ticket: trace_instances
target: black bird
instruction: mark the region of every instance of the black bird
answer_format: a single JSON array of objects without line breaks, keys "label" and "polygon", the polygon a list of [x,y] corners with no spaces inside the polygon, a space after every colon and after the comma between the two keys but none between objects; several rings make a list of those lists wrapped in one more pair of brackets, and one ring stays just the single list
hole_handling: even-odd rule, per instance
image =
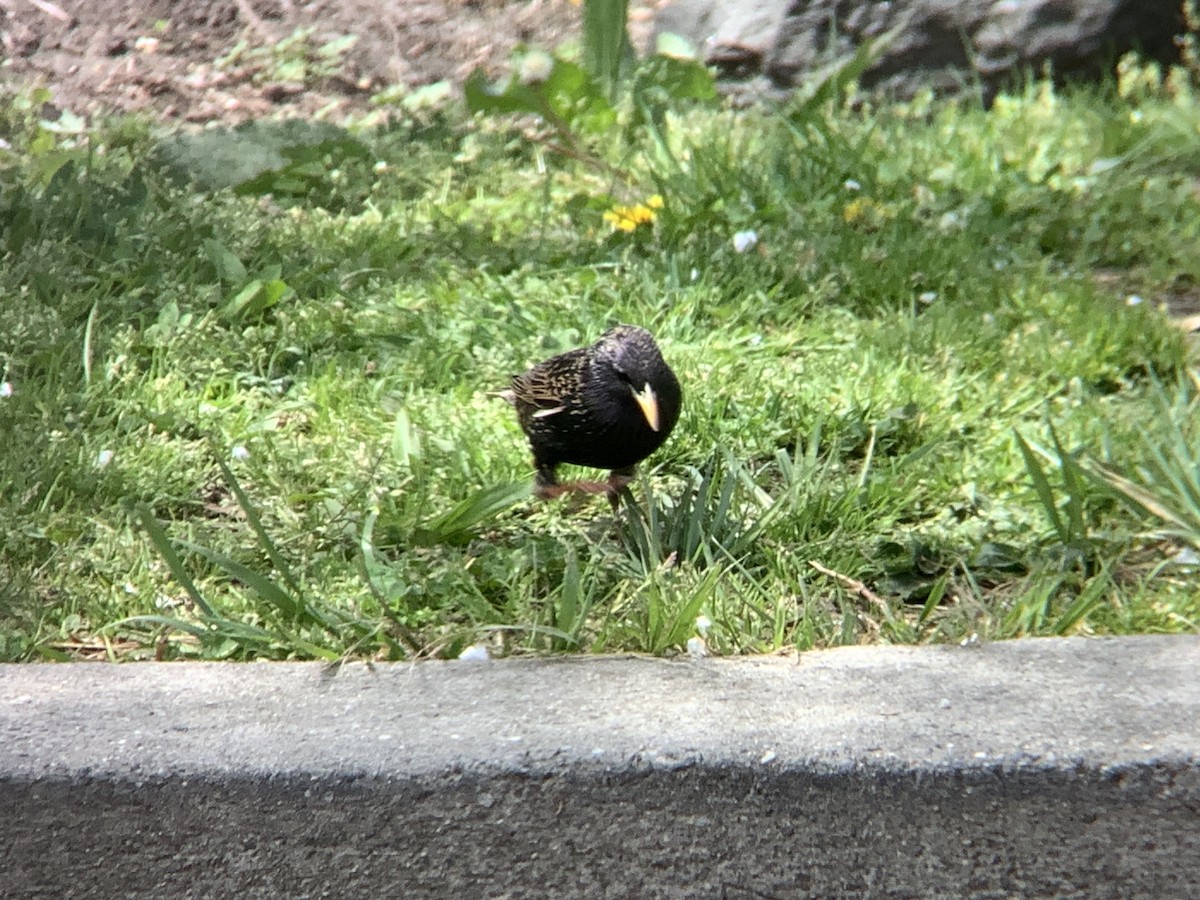
[{"label": "black bird", "polygon": [[[629,481],[635,465],[656,450],[670,434],[679,417],[683,396],[678,379],[664,360],[652,335],[641,326],[619,325],[605,332],[594,345],[554,356],[513,377],[509,390],[501,393],[517,410],[519,421],[530,442],[536,467],[535,496],[548,499],[570,490],[592,492],[607,491],[615,506],[616,492]],[[559,485],[555,471],[563,463],[613,470],[607,484],[592,482]]]}]

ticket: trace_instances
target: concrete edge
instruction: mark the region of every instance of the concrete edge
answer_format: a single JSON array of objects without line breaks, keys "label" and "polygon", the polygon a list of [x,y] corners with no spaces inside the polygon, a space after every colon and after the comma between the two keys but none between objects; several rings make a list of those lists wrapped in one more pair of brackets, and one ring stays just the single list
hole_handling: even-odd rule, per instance
[{"label": "concrete edge", "polygon": [[90,895],[165,891],[306,895],[377,892],[382,882],[405,896],[754,896],[1059,894],[1189,896],[1200,892],[1200,637],[1018,641],[977,647],[855,648],[784,658],[725,660],[584,659],[346,667],[335,675],[317,664],[224,664],[0,666],[0,844],[0,865],[13,896]]}]

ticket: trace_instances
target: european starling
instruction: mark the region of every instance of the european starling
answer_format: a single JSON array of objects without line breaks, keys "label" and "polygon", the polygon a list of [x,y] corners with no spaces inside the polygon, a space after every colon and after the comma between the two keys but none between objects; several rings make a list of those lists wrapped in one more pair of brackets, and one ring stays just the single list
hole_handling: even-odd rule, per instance
[{"label": "european starling", "polygon": [[[535,496],[551,498],[569,490],[607,491],[615,506],[616,492],[629,480],[635,466],[665,442],[679,418],[682,396],[679,380],[665,362],[650,332],[638,326],[620,325],[606,331],[594,345],[555,356],[512,378],[510,390],[501,394],[516,408],[521,426],[529,439],[536,467]],[[606,486],[593,482],[559,485],[554,470],[563,463],[613,470]]]}]

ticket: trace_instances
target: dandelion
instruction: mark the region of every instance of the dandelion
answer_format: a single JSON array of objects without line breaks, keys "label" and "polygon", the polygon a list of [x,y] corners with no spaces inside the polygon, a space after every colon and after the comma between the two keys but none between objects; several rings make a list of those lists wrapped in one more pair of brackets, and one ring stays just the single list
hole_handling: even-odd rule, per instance
[{"label": "dandelion", "polygon": [[543,51],[530,51],[520,61],[518,71],[518,77],[521,84],[530,85],[543,83],[549,78],[553,70],[554,61],[550,54]]},{"label": "dandelion", "polygon": [[664,206],[663,198],[656,194],[647,198],[644,203],[629,206],[623,205],[615,205],[603,214],[603,219],[607,222],[616,230],[631,233],[637,230],[640,226],[653,223],[656,216],[656,211]]},{"label": "dandelion", "polygon": [[744,230],[734,234],[732,240],[735,251],[740,254],[752,249],[758,242],[757,233],[753,230]]},{"label": "dandelion", "polygon": [[868,230],[876,229],[895,216],[894,210],[887,205],[875,201],[869,197],[859,196],[847,203],[843,209],[843,220],[848,224],[860,226]]},{"label": "dandelion", "polygon": [[846,223],[851,224],[862,218],[870,208],[871,202],[866,198],[860,198],[850,201],[843,209],[843,219]]}]

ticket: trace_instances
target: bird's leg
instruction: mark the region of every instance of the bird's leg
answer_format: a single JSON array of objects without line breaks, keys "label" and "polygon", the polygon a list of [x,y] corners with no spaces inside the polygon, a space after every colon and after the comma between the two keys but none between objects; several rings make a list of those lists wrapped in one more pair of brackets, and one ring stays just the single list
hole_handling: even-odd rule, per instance
[{"label": "bird's leg", "polygon": [[536,498],[544,500],[554,499],[570,493],[595,494],[608,492],[610,488],[606,483],[590,481],[577,481],[565,483],[558,483],[553,466],[538,466],[535,477],[533,494]]},{"label": "bird's leg", "polygon": [[591,495],[600,494],[611,495],[610,485],[606,482],[580,480],[564,483],[557,483],[553,485],[542,487],[535,487],[535,495],[540,499],[553,499],[569,493],[574,493]]},{"label": "bird's leg", "polygon": [[568,488],[558,483],[555,474],[554,467],[539,465],[536,471],[533,494],[539,499],[552,499],[562,495]]},{"label": "bird's leg", "polygon": [[564,483],[558,483],[553,467],[539,466],[536,471],[533,494],[536,498],[544,500],[554,499],[569,493],[576,493],[593,495],[602,493],[606,495],[615,514],[618,508],[620,492],[631,482],[633,475],[633,467],[612,472],[608,480],[604,482],[583,480]]},{"label": "bird's leg", "polygon": [[621,492],[627,490],[628,485],[633,481],[635,469],[631,466],[623,469],[612,471],[607,481],[606,488],[606,493],[614,514],[618,512]]}]

